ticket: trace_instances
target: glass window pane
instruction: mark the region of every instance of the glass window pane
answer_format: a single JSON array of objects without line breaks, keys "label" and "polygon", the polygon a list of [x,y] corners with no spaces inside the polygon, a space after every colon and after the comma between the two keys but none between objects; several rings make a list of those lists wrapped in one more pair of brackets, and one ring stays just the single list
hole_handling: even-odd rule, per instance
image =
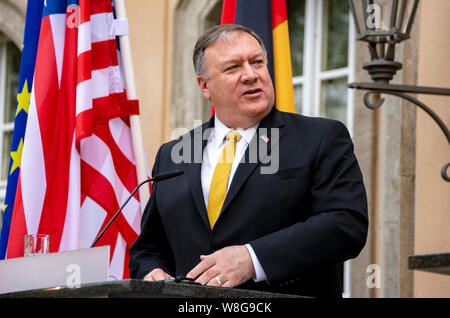
[{"label": "glass window pane", "polygon": [[3,145],[1,161],[1,180],[5,180],[8,178],[9,172],[10,154],[12,138],[12,131],[7,131],[5,132],[4,132],[2,137],[3,139]]},{"label": "glass window pane", "polygon": [[330,70],[347,67],[348,63],[348,54],[349,36],[348,32],[349,26],[349,0],[324,0],[323,23],[323,43],[322,66],[322,71]]},{"label": "glass window pane", "polygon": [[303,73],[303,63],[304,41],[305,13],[305,4],[306,0],[287,0],[286,2],[288,19],[288,23],[291,55],[292,67],[293,76],[301,76]]},{"label": "glass window pane", "polygon": [[296,113],[301,114],[302,112],[302,102],[303,96],[302,92],[303,90],[303,86],[301,85],[297,85],[295,86],[294,87],[294,93],[295,109]]},{"label": "glass window pane", "polygon": [[7,42],[6,79],[5,101],[4,116],[4,122],[6,123],[14,121],[16,106],[17,97],[17,93],[19,78],[19,73],[21,58],[21,53],[15,46],[12,42]]},{"label": "glass window pane", "polygon": [[343,78],[327,80],[322,82],[321,96],[321,116],[332,119],[338,120],[345,124],[346,122],[347,96],[347,77]]}]

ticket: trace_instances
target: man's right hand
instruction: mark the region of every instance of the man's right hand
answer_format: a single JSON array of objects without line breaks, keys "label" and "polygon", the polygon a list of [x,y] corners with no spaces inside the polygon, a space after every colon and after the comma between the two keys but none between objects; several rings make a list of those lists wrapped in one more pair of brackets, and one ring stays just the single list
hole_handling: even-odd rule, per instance
[{"label": "man's right hand", "polygon": [[174,279],[173,277],[165,272],[161,269],[159,268],[155,268],[149,273],[145,276],[143,280],[150,281],[159,281],[167,279]]}]

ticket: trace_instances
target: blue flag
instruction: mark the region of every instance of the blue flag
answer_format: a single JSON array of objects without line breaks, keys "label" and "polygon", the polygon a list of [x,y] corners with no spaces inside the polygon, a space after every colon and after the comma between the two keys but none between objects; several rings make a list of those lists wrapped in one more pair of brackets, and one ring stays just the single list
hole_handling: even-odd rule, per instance
[{"label": "blue flag", "polygon": [[15,120],[14,121],[14,128],[11,147],[11,153],[5,200],[3,211],[3,216],[0,240],[0,260],[5,258],[11,222],[15,199],[17,184],[20,168],[21,157],[24,140],[29,104],[33,81],[36,57],[37,50],[39,39],[44,0],[32,0],[28,2],[26,16],[25,28],[21,61],[18,90]]}]

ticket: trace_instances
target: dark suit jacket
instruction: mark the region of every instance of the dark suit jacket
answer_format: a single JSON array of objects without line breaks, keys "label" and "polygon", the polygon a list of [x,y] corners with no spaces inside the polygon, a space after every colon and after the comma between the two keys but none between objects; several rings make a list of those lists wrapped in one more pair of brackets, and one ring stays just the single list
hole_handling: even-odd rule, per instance
[{"label": "dark suit jacket", "polygon": [[[254,283],[252,280],[238,287],[242,288],[321,297],[341,297],[341,292],[338,269],[338,264],[357,256],[365,244],[368,230],[367,202],[362,177],[347,129],[341,122],[280,112],[274,108],[270,114],[263,119],[256,134],[234,176],[222,210],[213,230],[210,229],[201,186],[201,157],[207,138],[203,133],[214,125],[213,119],[193,130],[183,137],[165,144],[158,150],[152,175],[175,170],[184,170],[184,175],[154,184],[150,198],[143,215],[140,235],[130,250],[130,275],[134,278],[142,278],[153,269],[158,267],[173,275],[186,275],[200,260],[199,255],[208,254],[227,246],[250,243],[254,250],[268,278],[268,282]],[[279,167],[277,173],[267,174],[261,173],[277,160],[278,151]],[[259,154],[255,161],[253,145],[258,149]],[[186,160],[195,162],[178,162],[181,154]],[[263,141],[262,134],[269,138],[268,144]]]}]

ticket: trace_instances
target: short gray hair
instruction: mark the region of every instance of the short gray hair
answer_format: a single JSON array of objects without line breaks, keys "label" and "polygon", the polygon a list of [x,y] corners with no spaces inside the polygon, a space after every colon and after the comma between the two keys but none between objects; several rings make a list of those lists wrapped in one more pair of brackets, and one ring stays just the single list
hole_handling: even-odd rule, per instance
[{"label": "short gray hair", "polygon": [[254,37],[260,45],[263,51],[264,55],[267,61],[267,52],[263,41],[254,31],[249,28],[236,24],[225,24],[221,25],[215,26],[209,29],[203,34],[199,38],[195,46],[193,54],[193,61],[195,73],[198,77],[199,76],[207,77],[205,61],[204,56],[204,52],[206,48],[213,44],[216,40],[221,39],[225,39],[229,33],[236,32],[243,33],[247,33]]}]

